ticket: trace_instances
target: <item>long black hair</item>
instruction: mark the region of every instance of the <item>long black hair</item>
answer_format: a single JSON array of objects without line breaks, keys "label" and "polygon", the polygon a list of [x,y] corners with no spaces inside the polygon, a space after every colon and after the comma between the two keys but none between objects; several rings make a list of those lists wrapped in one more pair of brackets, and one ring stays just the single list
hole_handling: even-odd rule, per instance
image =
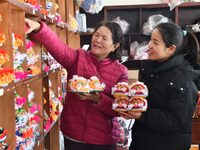
[{"label": "long black hair", "polygon": [[105,26],[106,27],[111,31],[112,35],[113,44],[119,43],[121,45],[113,52],[109,52],[111,53],[107,56],[112,60],[119,60],[121,57],[122,52],[124,43],[124,38],[122,30],[119,24],[118,24],[114,22],[103,22],[103,21],[99,23],[95,29],[95,33],[101,26]]},{"label": "long black hair", "polygon": [[161,35],[166,46],[167,47],[171,47],[169,46],[174,45],[176,46],[176,50],[174,55],[183,54],[184,54],[186,59],[196,68],[199,66],[197,62],[198,59],[197,56],[199,49],[199,45],[198,41],[196,37],[193,33],[189,32],[183,31],[180,26],[172,22],[164,22],[166,23],[161,23],[156,26],[155,28],[158,29]]}]

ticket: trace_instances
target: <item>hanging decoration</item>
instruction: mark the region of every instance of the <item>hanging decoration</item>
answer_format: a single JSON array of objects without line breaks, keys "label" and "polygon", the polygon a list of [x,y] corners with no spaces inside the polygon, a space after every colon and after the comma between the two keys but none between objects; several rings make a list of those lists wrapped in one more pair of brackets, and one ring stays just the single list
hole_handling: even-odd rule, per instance
[{"label": "hanging decoration", "polygon": [[14,67],[15,77],[15,81],[18,81],[26,78],[27,76],[26,72],[23,70],[22,63],[23,63],[25,58],[26,58],[26,54],[19,51],[19,47],[24,46],[23,39],[22,41],[22,36],[18,34],[14,33],[12,33],[12,38],[13,54],[13,61]]},{"label": "hanging decoration", "polygon": [[5,34],[0,31],[0,47],[4,45],[3,44],[7,41],[6,40]]},{"label": "hanging decoration", "polygon": [[0,67],[4,64],[9,61],[9,57],[5,50],[1,49],[0,50]]},{"label": "hanging decoration", "polygon": [[60,68],[61,66],[52,56],[49,52],[48,55],[48,64],[50,68],[50,70],[54,70]]},{"label": "hanging decoration", "polygon": [[6,143],[5,142],[5,141],[7,137],[7,130],[1,127],[0,128],[0,150],[11,150],[11,147]]},{"label": "hanging decoration", "polygon": [[80,7],[85,11],[92,14],[99,13],[99,11],[101,11],[104,6],[104,0],[75,0],[79,7]]},{"label": "hanging decoration", "polygon": [[74,32],[76,32],[78,29],[78,23],[76,19],[69,13],[69,23],[67,25],[68,30]]},{"label": "hanging decoration", "polygon": [[23,39],[22,41],[22,36],[20,34],[12,33],[12,44],[14,49],[18,49],[20,46],[24,46]]},{"label": "hanging decoration", "polygon": [[26,3],[25,4],[31,7],[35,10],[40,10],[40,6],[38,0],[25,0]]},{"label": "hanging decoration", "polygon": [[6,68],[0,68],[0,87],[2,87],[6,86],[10,83],[15,79],[14,73],[12,69],[8,68],[4,67]]},{"label": "hanging decoration", "polygon": [[44,132],[46,133],[50,130],[51,126],[50,118],[44,109]]},{"label": "hanging decoration", "polygon": [[39,61],[39,57],[41,57],[35,53],[34,48],[33,49],[34,44],[30,39],[26,38],[26,46],[27,62],[27,73],[28,77],[31,77],[39,74],[40,72],[41,74],[41,69],[38,67],[37,62]]},{"label": "hanging decoration", "polygon": [[16,110],[20,108],[22,108],[22,106],[26,103],[27,99],[25,97],[21,97],[15,90],[14,94],[15,92],[15,108]]},{"label": "hanging decoration", "polygon": [[[41,108],[42,107],[34,102],[33,103],[34,95],[34,91],[32,91],[29,87],[28,90],[28,98],[25,98],[21,96],[15,91],[15,100],[16,118],[16,150],[23,150],[27,149],[28,150],[32,150],[36,144],[36,142],[41,135],[40,134],[40,128],[39,126],[40,122],[40,118],[38,114],[38,113]],[[23,106],[28,100],[28,111],[26,111],[23,107],[25,106]]]},{"label": "hanging decoration", "polygon": [[45,53],[43,49],[42,50],[42,70],[43,72],[47,72],[51,69],[50,68],[48,64],[48,59],[49,59],[47,54]]},{"label": "hanging decoration", "polygon": [[170,8],[170,12],[171,11],[177,6],[185,2],[189,2],[192,0],[164,0],[164,3],[167,3]]},{"label": "hanging decoration", "polygon": [[2,20],[2,15],[0,13],[0,23],[1,23],[3,19]]}]

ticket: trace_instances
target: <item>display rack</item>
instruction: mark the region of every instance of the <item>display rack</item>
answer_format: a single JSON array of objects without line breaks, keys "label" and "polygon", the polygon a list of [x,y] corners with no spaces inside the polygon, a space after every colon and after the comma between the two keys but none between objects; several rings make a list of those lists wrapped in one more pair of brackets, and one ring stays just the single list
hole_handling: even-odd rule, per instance
[{"label": "display rack", "polygon": [[[7,137],[3,142],[10,146],[12,150],[19,149],[16,145],[24,145],[27,148],[31,142],[33,149],[38,150],[50,149],[53,150],[59,150],[59,138],[60,124],[59,120],[62,109],[63,98],[62,85],[62,67],[57,64],[49,55],[46,49],[39,43],[30,39],[33,44],[32,47],[31,52],[27,50],[27,38],[25,34],[25,18],[27,18],[38,21],[42,21],[48,24],[51,29],[58,34],[61,39],[70,46],[76,48],[80,46],[80,40],[79,35],[67,30],[65,23],[69,21],[68,13],[74,16],[74,4],[73,0],[50,0],[52,1],[40,0],[36,1],[40,7],[40,9],[36,9],[33,4],[29,5],[21,0],[0,0],[0,33],[5,34],[5,41],[0,48],[1,49],[5,50],[10,60],[2,64],[0,70],[1,73],[0,78],[5,80],[6,84],[0,79],[0,127],[7,131]],[[50,10],[52,14],[58,13],[62,19],[63,22],[61,23],[50,17],[46,13],[46,8],[47,2],[51,2],[53,5],[52,9]],[[23,113],[26,119],[26,124],[27,131],[27,135],[17,129],[24,126],[19,123],[18,119],[24,119],[19,117],[19,106]],[[14,43],[13,38],[15,34],[20,37],[21,43],[18,48],[13,48]],[[3,78],[2,72],[6,72],[6,68],[9,68],[12,79],[8,80],[8,78]],[[16,71],[21,71],[23,72],[24,77],[16,80]],[[20,107],[16,101],[16,97],[26,100]],[[37,115],[37,127],[32,121],[31,123],[31,118],[36,117]],[[30,64],[30,60],[34,57],[38,59],[33,64]],[[33,112],[33,105],[37,111]],[[22,138],[19,144],[19,136]],[[21,59],[24,54],[25,58]],[[31,56],[28,58],[29,52]],[[2,40],[0,36],[0,41]]]}]

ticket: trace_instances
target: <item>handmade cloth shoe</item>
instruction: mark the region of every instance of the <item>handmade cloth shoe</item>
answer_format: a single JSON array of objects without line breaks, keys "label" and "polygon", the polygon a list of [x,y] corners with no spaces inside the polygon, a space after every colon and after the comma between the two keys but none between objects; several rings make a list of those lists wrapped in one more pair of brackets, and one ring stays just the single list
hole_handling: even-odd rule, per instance
[{"label": "handmade cloth shoe", "polygon": [[2,142],[6,139],[7,135],[7,130],[6,130],[2,128],[0,128],[0,142]]}]

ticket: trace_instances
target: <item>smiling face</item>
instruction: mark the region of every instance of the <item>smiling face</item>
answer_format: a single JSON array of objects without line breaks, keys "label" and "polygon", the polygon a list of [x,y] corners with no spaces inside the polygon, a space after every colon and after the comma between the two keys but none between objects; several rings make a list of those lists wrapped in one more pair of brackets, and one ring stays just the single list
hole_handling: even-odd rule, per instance
[{"label": "smiling face", "polygon": [[165,42],[164,42],[162,37],[158,29],[154,29],[154,31],[152,33],[151,38],[148,44],[149,49],[148,52],[149,56],[148,59],[150,60],[154,60],[160,62],[164,61],[166,60],[174,54],[176,47],[175,45],[174,45],[167,47],[166,46]]},{"label": "smiling face", "polygon": [[102,26],[98,28],[92,37],[91,44],[91,51],[99,60],[103,60],[105,58],[111,53],[109,52],[112,52],[117,48],[117,44],[113,44],[112,36],[112,32],[105,26]]}]

